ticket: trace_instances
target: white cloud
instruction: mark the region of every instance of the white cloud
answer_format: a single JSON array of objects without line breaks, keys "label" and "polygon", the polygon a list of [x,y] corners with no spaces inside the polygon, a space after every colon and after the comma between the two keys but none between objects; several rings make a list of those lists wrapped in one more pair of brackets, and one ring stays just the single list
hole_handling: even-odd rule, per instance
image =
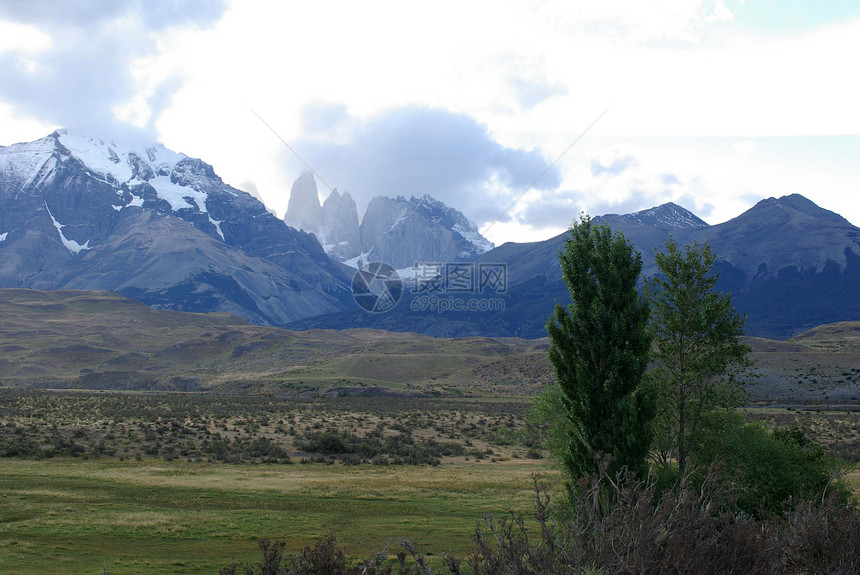
[{"label": "white cloud", "polygon": [[[487,127],[487,135],[500,146],[555,158],[609,105],[609,113],[558,163],[563,177],[557,192],[577,190],[557,206],[576,210],[550,223],[551,209],[537,210],[538,204],[557,205],[549,191],[527,194],[512,214],[521,219],[493,226],[493,241],[531,238],[565,225],[582,209],[612,209],[689,197],[711,222],[738,214],[755,197],[780,194],[779,186],[830,200],[818,180],[845,194],[855,174],[850,153],[840,152],[825,166],[794,155],[788,167],[760,142],[769,137],[860,135],[858,83],[844,63],[860,50],[860,20],[843,20],[802,33],[773,34],[739,22],[743,4],[719,0],[684,0],[576,2],[561,0],[523,2],[442,0],[431,4],[329,1],[294,3],[243,0],[232,2],[217,23],[217,11],[202,18],[209,27],[170,27],[170,19],[147,9],[124,16],[135,3],[107,3],[91,14],[59,9],[46,25],[24,1],[6,4],[19,10],[19,24],[0,21],[0,60],[37,71],[45,65],[71,64],[77,75],[52,77],[52,87],[66,79],[84,95],[69,105],[71,112],[98,111],[140,125],[153,124],[166,145],[205,160],[230,184],[253,181],[268,205],[283,214],[293,174],[284,173],[284,146],[248,109],[253,108],[287,141],[302,146],[324,137],[338,144],[348,143],[358,127],[399,108],[434,108],[466,116]],[[0,122],[5,144],[42,135],[70,115],[49,113],[63,102],[32,81],[0,90]],[[306,113],[313,107],[327,114],[336,108],[346,121],[333,122],[334,132]],[[352,189],[359,176],[340,171],[335,186]],[[483,193],[506,197],[498,183],[489,176]],[[854,210],[853,221],[860,221],[860,211],[851,201],[837,202],[839,209]],[[5,31],[33,39],[27,43],[8,40]],[[63,60],[58,52],[75,46],[74,58]],[[100,77],[79,74],[106,65]],[[124,25],[122,33],[110,33],[112,21]],[[542,224],[522,219],[543,212]],[[484,226],[490,216],[472,214]],[[142,32],[140,42],[122,39]],[[70,41],[83,39],[84,50]]]},{"label": "white cloud", "polygon": [[48,0],[11,0],[0,5],[0,32],[10,28],[20,46],[0,52],[0,99],[18,109],[19,114],[66,127],[94,132],[130,131],[129,123],[144,126],[152,115],[158,115],[167,102],[160,90],[167,77],[154,68],[141,64],[142,59],[157,53],[159,37],[177,28],[206,25],[222,13],[220,3],[197,0],[179,0],[150,11],[136,1],[95,0],[82,4],[52,2]]},{"label": "white cloud", "polygon": [[738,142],[732,145],[732,150],[739,154],[744,156],[748,156],[754,154],[756,149],[754,141],[750,140]]},{"label": "white cloud", "polygon": [[0,53],[7,52],[17,52],[26,54],[37,53],[46,50],[51,46],[51,40],[50,36],[40,31],[35,27],[18,23],[0,20]]}]

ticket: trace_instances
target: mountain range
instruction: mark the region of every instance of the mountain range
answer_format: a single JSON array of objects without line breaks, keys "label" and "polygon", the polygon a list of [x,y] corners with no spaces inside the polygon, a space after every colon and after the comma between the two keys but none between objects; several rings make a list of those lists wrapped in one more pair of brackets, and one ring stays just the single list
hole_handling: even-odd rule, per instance
[{"label": "mountain range", "polygon": [[[0,148],[0,287],[48,289],[91,289],[116,291],[153,307],[184,311],[233,313],[251,322],[299,329],[368,327],[441,336],[470,335],[544,337],[544,323],[556,302],[570,301],[557,260],[566,234],[540,242],[504,244],[493,249],[464,214],[430,197],[373,198],[360,222],[351,195],[333,191],[321,206],[313,174],[303,173],[294,184],[285,221],[273,216],[259,200],[222,182],[210,165],[159,146],[124,145],[59,130],[40,140]],[[747,334],[784,339],[820,324],[860,319],[860,227],[798,195],[765,199],[732,220],[712,226],[673,202],[631,214],[610,214],[595,218],[624,233],[642,253],[644,275],[656,274],[653,252],[672,235],[678,242],[707,242],[718,256],[719,288],[731,293],[736,307],[747,315]],[[473,282],[471,289],[429,294],[412,285],[392,312],[369,314],[355,304],[350,291],[352,271],[343,262],[356,266],[368,261],[384,261],[401,270],[423,262],[450,264],[479,274],[485,269],[504,272],[504,282],[488,290]],[[446,297],[447,309],[427,307],[429,295]]]},{"label": "mountain range", "polygon": [[[642,254],[644,276],[651,276],[657,272],[653,254],[670,236],[680,243],[707,242],[717,255],[716,271],[721,275],[716,288],[731,293],[736,308],[747,316],[746,333],[754,336],[784,339],[821,324],[860,319],[860,229],[837,214],[821,208],[798,194],[762,200],[743,214],[726,222],[711,226],[678,204],[670,203],[631,214],[608,214],[594,219],[624,234]],[[423,294],[412,294],[391,313],[380,317],[350,311],[302,320],[292,325],[298,328],[346,325],[417,331],[448,336],[489,335],[535,338],[545,336],[544,324],[556,302],[569,303],[569,294],[561,276],[558,255],[568,234],[564,233],[544,241],[528,243],[506,243],[475,258],[475,265],[503,265],[507,273],[506,293],[493,295],[503,301],[503,309],[484,311],[451,310],[438,313],[415,312],[413,301]],[[456,295],[464,300],[486,298],[486,294]]]}]

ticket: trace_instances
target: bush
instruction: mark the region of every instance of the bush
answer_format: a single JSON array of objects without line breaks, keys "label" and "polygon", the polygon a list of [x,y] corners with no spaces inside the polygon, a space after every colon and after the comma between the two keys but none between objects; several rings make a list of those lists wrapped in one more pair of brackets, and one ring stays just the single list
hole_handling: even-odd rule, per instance
[{"label": "bush", "polygon": [[702,455],[704,462],[721,461],[725,463],[726,477],[738,491],[736,507],[743,512],[760,518],[772,514],[781,515],[797,506],[801,501],[821,500],[831,493],[844,503],[848,500],[850,493],[840,480],[844,467],[838,460],[827,455],[819,445],[808,442],[803,429],[795,425],[790,428],[777,428],[771,431],[758,422],[729,428],[723,433],[715,434],[705,446]]},{"label": "bush", "polygon": [[366,560],[363,565],[349,565],[344,550],[338,546],[336,539],[333,535],[327,535],[313,546],[307,546],[298,553],[288,558],[283,557],[284,542],[261,539],[258,544],[262,557],[261,563],[253,566],[246,564],[241,566],[235,562],[226,568],[219,571],[219,575],[376,575],[382,573],[392,573],[390,568],[380,571],[379,567],[387,555],[387,549],[373,558]]},{"label": "bush", "polygon": [[459,444],[428,439],[415,439],[410,432],[403,432],[393,435],[383,435],[379,433],[373,433],[360,437],[352,433],[333,430],[320,432],[308,432],[304,439],[296,442],[296,447],[305,452],[336,457],[345,463],[355,464],[364,462],[378,464],[438,465],[441,457],[465,454],[465,448]]}]

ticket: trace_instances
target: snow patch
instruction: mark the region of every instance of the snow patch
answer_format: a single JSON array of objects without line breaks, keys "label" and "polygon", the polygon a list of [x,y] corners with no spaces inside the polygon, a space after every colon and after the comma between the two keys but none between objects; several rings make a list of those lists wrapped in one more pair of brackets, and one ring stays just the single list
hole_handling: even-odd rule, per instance
[{"label": "snow patch", "polygon": [[214,225],[219,236],[220,236],[222,240],[226,242],[225,236],[224,235],[220,227],[221,221],[217,221],[212,219],[211,215],[209,215],[208,218],[210,222]]},{"label": "snow patch", "polygon": [[176,211],[183,209],[195,209],[194,205],[185,198],[188,197],[192,198],[200,212],[207,213],[206,204],[207,194],[190,188],[173,183],[168,176],[158,176],[148,181],[149,185],[154,188],[159,198],[163,199],[169,202],[173,210]]},{"label": "snow patch", "polygon": [[32,142],[13,144],[0,150],[0,172],[4,173],[4,178],[15,178],[14,182],[22,188],[37,176],[54,152],[54,143],[52,137],[47,137]]},{"label": "snow patch", "polygon": [[370,257],[372,253],[372,248],[371,251],[359,255],[353,258],[344,261],[343,263],[352,268],[358,269],[362,266],[370,261]]},{"label": "snow patch", "polygon": [[[456,222],[452,229],[475,247],[478,255],[485,253],[493,249],[496,246],[491,242],[481,235],[476,225],[472,222],[468,221],[468,227]],[[461,258],[470,257],[470,253],[462,252]]]},{"label": "snow patch", "polygon": [[648,225],[658,225],[669,230],[673,230],[700,229],[707,226],[707,224],[698,219],[696,216],[687,210],[671,202],[659,206],[631,214],[628,217],[635,221]]},{"label": "snow patch", "polygon": [[179,161],[188,158],[184,155],[172,152],[160,144],[146,148],[135,146],[122,147],[113,142],[107,143],[100,139],[71,133],[66,130],[58,130],[57,135],[59,142],[93,172],[112,177],[115,181],[120,183],[129,182],[135,175],[129,160],[130,156],[135,155],[142,161],[149,160],[148,165],[154,174],[163,173],[169,173]]},{"label": "snow patch", "polygon": [[[135,207],[142,207],[144,203],[144,198],[132,195],[132,199],[126,204],[117,206],[117,205],[112,206],[116,211],[120,211],[125,208],[134,206]],[[121,191],[118,191],[118,194],[121,195]]]},{"label": "snow patch", "polygon": [[349,245],[349,240],[344,240],[334,244],[322,244],[323,250],[328,254],[335,248],[339,246],[345,247]]},{"label": "snow patch", "polygon": [[53,223],[59,234],[60,239],[64,246],[72,253],[76,255],[81,251],[91,249],[88,245],[89,241],[82,245],[75,241],[66,238],[62,232],[64,225],[59,223],[52,214],[46,203],[45,204],[46,209]]},{"label": "snow patch", "polygon": [[413,266],[396,270],[403,280],[409,280],[415,282],[429,282],[439,277],[443,272],[444,264],[440,263],[416,262]]},{"label": "snow patch", "polygon": [[420,205],[420,201],[412,210],[409,210],[408,207],[404,207],[401,211],[396,220],[389,229],[387,233],[394,231],[400,224],[407,220],[407,218],[417,211],[417,209]]},{"label": "snow patch", "polygon": [[111,176],[118,182],[127,182],[133,175],[131,169],[125,161],[115,161],[111,158],[117,158],[117,154],[100,139],[71,134],[62,129],[58,134],[58,140],[77,158],[92,171],[107,176]]}]

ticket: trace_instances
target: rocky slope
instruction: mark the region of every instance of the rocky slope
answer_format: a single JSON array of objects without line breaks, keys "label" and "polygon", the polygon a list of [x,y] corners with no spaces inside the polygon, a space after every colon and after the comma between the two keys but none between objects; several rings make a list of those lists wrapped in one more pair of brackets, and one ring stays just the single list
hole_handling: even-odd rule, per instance
[{"label": "rocky slope", "polygon": [[425,194],[422,198],[412,197],[408,199],[404,197],[390,198],[377,196],[369,204],[361,225],[362,245],[368,261],[385,261],[397,269],[411,268],[416,262],[451,262],[471,260],[494,246],[479,234],[477,226],[458,211]]},{"label": "rocky slope", "polygon": [[322,205],[322,225],[325,232],[323,238],[324,248],[329,255],[341,261],[352,259],[361,254],[361,237],[356,204],[348,192],[340,194],[335,188]]},{"label": "rocky slope", "polygon": [[250,195],[225,184],[208,164],[159,146],[125,146],[59,130],[37,141],[0,147],[0,287],[112,289],[154,306],[187,311],[229,311],[257,323],[282,324],[316,314],[341,311],[350,300],[347,281],[337,265],[329,259],[314,237],[286,226]]}]

